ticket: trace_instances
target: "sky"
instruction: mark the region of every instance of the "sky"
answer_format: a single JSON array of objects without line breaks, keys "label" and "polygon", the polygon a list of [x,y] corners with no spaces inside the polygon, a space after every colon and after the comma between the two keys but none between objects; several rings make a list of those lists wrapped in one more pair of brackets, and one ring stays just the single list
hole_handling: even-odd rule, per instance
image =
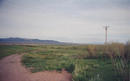
[{"label": "sky", "polygon": [[105,35],[105,31],[104,26],[109,25],[108,32],[108,41],[111,42],[125,42],[129,40],[130,40],[130,0],[0,0],[0,38],[13,37],[32,38],[36,38],[46,40],[56,40],[65,42],[84,43],[104,43]]}]

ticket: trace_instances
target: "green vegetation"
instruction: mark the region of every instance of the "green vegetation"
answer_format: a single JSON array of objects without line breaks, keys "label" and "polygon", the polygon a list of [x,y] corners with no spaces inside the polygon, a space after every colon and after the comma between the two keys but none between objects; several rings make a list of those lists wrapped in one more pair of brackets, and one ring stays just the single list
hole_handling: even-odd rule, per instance
[{"label": "green vegetation", "polygon": [[20,54],[24,52],[24,47],[15,45],[11,46],[13,45],[0,45],[0,59],[4,57],[12,54],[17,54],[15,53]]},{"label": "green vegetation", "polygon": [[130,44],[129,41],[126,45],[118,43],[114,43],[105,45],[20,45],[6,45],[0,46],[0,58],[12,54],[20,54],[25,53],[22,59],[22,63],[33,72],[37,72],[47,70],[56,70],[60,72],[63,69],[67,70],[68,72],[72,73],[72,80],[75,81],[128,81],[129,74],[130,70],[129,71],[130,59]]}]

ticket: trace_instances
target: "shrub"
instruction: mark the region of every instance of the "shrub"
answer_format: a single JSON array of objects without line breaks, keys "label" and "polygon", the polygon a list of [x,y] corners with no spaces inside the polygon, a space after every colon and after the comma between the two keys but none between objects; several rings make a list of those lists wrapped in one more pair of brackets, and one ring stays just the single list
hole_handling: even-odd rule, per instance
[{"label": "shrub", "polygon": [[106,49],[105,47],[106,54],[110,57],[114,68],[117,76],[121,76],[118,78],[118,81],[128,81],[129,77],[128,79],[129,75],[129,71],[128,62],[130,50],[130,43],[127,43],[126,45],[119,43],[113,43],[106,45]]},{"label": "shrub", "polygon": [[88,58],[97,58],[96,51],[96,46],[94,45],[88,45],[87,49],[88,53],[87,59]]}]

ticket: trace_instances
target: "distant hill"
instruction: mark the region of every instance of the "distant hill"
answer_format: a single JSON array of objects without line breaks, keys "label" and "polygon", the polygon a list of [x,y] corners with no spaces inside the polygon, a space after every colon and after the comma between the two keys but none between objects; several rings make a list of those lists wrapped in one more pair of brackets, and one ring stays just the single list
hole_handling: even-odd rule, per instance
[{"label": "distant hill", "polygon": [[19,38],[0,38],[0,43],[3,44],[66,44],[66,43],[53,40],[45,40],[33,39]]}]

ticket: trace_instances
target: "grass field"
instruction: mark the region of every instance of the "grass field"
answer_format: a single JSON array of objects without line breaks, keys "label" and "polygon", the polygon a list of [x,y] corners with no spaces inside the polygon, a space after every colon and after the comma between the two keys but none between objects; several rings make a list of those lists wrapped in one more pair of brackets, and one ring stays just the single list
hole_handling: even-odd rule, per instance
[{"label": "grass field", "polygon": [[129,68],[130,62],[128,59],[130,59],[130,43],[127,43],[126,45],[118,43],[111,43],[113,44],[103,45],[1,45],[0,48],[0,58],[2,58],[8,55],[15,54],[23,54],[24,52],[24,55],[22,59],[22,63],[33,72],[37,72],[47,70],[56,70],[60,72],[63,69],[67,70],[68,72],[72,73],[73,78],[73,81],[128,81],[129,73],[130,72]]}]

